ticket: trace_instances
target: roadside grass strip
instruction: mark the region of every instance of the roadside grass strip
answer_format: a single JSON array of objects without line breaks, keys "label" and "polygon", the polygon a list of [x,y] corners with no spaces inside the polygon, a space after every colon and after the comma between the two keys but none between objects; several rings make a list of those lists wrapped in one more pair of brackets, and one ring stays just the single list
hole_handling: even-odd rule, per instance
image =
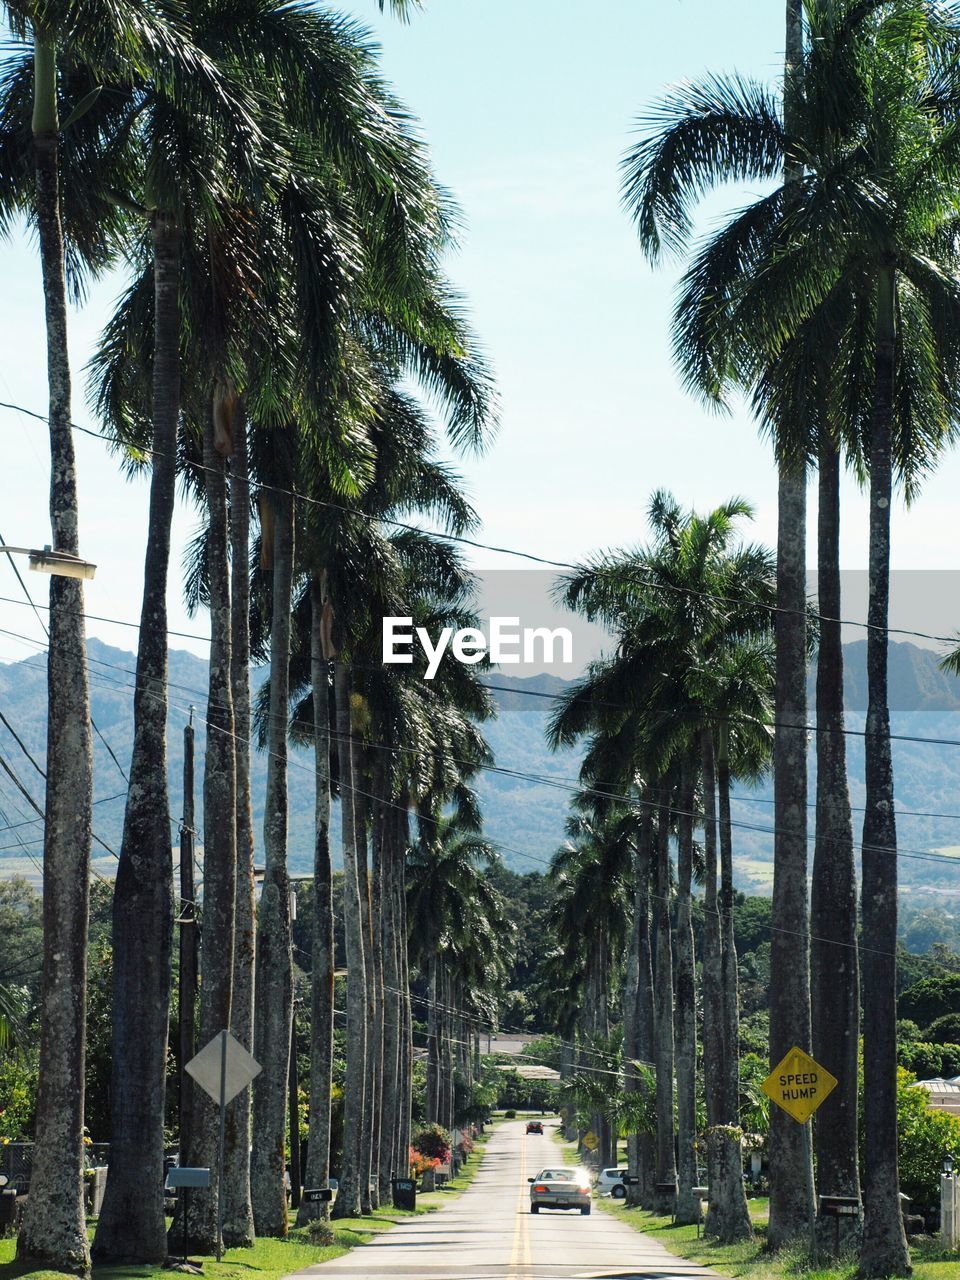
[{"label": "roadside grass strip", "polygon": [[[479,1139],[459,1174],[440,1190],[418,1195],[416,1210],[400,1210],[387,1205],[366,1217],[333,1221],[334,1243],[325,1247],[309,1242],[306,1228],[292,1227],[286,1240],[260,1238],[252,1248],[227,1250],[220,1264],[209,1257],[202,1257],[203,1275],[211,1280],[275,1280],[340,1256],[354,1248],[368,1243],[370,1238],[390,1229],[402,1220],[431,1213],[448,1203],[470,1185],[482,1161],[492,1126]],[[14,1238],[0,1239],[0,1280],[77,1280],[61,1272],[25,1267],[16,1260],[16,1242]],[[176,1273],[159,1266],[94,1266],[92,1280],[167,1280]],[[89,1224],[91,1237],[96,1224],[92,1220]]]},{"label": "roadside grass strip", "polygon": [[[654,1240],[674,1255],[738,1280],[783,1280],[800,1276],[813,1280],[856,1280],[858,1273],[857,1259],[852,1255],[837,1262],[811,1261],[808,1247],[799,1247],[772,1253],[766,1247],[766,1230],[768,1218],[768,1201],[766,1197],[749,1199],[748,1206],[756,1234],[753,1240],[731,1245],[722,1245],[698,1232],[696,1225],[676,1226],[669,1217],[663,1217],[608,1196],[595,1198],[600,1209]],[[958,1280],[960,1256],[944,1254],[937,1241],[923,1241],[912,1246],[913,1280]],[[577,1143],[564,1140],[558,1128],[552,1133],[567,1163],[576,1163],[579,1159]]]}]

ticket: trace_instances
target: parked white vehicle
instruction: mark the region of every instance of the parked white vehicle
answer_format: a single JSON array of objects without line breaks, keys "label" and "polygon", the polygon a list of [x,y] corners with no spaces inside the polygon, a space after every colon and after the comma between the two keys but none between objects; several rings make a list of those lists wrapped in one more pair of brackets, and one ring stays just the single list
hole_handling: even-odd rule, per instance
[{"label": "parked white vehicle", "polygon": [[598,1195],[609,1195],[617,1199],[624,1199],[627,1192],[622,1179],[629,1171],[624,1167],[620,1168],[612,1167],[600,1170],[595,1186]]}]

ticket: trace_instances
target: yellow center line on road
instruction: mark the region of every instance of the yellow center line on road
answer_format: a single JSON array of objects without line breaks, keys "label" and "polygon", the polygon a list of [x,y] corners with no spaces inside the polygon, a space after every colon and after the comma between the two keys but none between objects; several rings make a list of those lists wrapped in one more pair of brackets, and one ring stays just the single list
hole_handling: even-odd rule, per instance
[{"label": "yellow center line on road", "polygon": [[529,1205],[529,1187],[527,1181],[526,1145],[522,1144],[520,1150],[520,1182],[517,1207],[517,1217],[508,1267],[508,1274],[515,1280],[529,1280],[527,1273],[530,1265],[529,1225],[528,1221]]}]

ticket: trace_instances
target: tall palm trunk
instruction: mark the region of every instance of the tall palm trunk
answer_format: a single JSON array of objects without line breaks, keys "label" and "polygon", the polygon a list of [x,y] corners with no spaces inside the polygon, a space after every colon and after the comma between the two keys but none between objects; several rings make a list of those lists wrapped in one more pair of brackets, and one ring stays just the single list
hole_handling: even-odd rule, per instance
[{"label": "tall palm trunk", "polygon": [[716,763],[719,819],[720,875],[719,907],[721,922],[721,989],[723,1010],[721,1028],[724,1070],[723,1087],[723,1105],[729,1124],[737,1123],[740,1103],[739,1049],[739,980],[734,918],[735,889],[734,883],[731,804],[731,782],[728,726],[722,723],[717,731],[717,746]]},{"label": "tall palm trunk", "polygon": [[285,1180],[286,1099],[292,1026],[292,965],[289,879],[287,865],[288,794],[287,743],[289,692],[290,630],[295,537],[293,499],[287,494],[275,495],[275,532],[273,553],[270,688],[267,779],[264,819],[265,870],[258,922],[255,1021],[255,1055],[263,1068],[254,1082],[253,1143],[251,1159],[251,1182],[254,1218],[257,1234],[283,1238],[288,1230]]},{"label": "tall palm trunk", "polygon": [[[206,752],[203,788],[203,915],[201,961],[200,1042],[202,1047],[230,1025],[232,995],[236,897],[236,774],[235,729],[232,694],[232,632],[226,467],[214,444],[214,424],[212,412],[205,423],[203,456],[208,515],[207,559],[209,574],[211,635],[209,667]],[[208,1254],[216,1251],[216,1226],[219,1185],[217,1108],[202,1090],[195,1090],[190,1143],[190,1165],[211,1169],[209,1194],[190,1196],[187,1241],[189,1250]],[[171,1248],[178,1249],[183,1238],[180,1210],[170,1232]]]},{"label": "tall palm trunk", "polygon": [[672,1215],[676,1206],[677,1165],[675,1148],[673,970],[670,913],[670,862],[669,839],[670,815],[670,787],[663,784],[659,789],[659,804],[657,828],[657,896],[655,957],[654,1016],[656,1088],[657,1150],[654,1205],[656,1213]]},{"label": "tall palm trunk", "polygon": [[[312,957],[309,1128],[306,1185],[310,1187],[326,1187],[330,1176],[331,1107],[333,1057],[335,958],[333,900],[333,875],[329,834],[331,802],[330,779],[329,665],[324,646],[324,604],[321,583],[315,578],[311,584],[311,669],[314,721],[315,783],[314,922]],[[296,1224],[303,1225],[312,1218],[328,1215],[327,1206],[301,1201]]]},{"label": "tall palm trunk", "polygon": [[134,705],[134,740],[123,834],[113,902],[113,988],[111,1078],[111,1170],[92,1253],[97,1262],[159,1263],[167,1256],[163,1196],[164,1112],[173,922],[173,878],[166,742],[167,696],[167,583],[176,476],[176,451],[180,397],[179,236],[175,220],[158,213],[153,226],[155,267],[152,474]]},{"label": "tall palm trunk", "polygon": [[454,1060],[452,1040],[454,1033],[454,1018],[452,1013],[453,1001],[453,987],[452,976],[448,967],[444,965],[443,978],[443,1007],[441,1011],[441,1024],[443,1028],[442,1049],[442,1071],[444,1104],[441,1122],[448,1131],[452,1128],[454,1107]]},{"label": "tall palm trunk", "polygon": [[698,1184],[696,1152],[696,1062],[697,1056],[695,970],[691,891],[692,884],[693,814],[697,769],[689,751],[682,764],[678,821],[678,870],[675,1005],[674,1013],[676,1054],[678,1165],[679,1192],[675,1219],[682,1224],[698,1221],[699,1207],[692,1188]]},{"label": "tall palm trunk", "polygon": [[352,744],[356,859],[361,921],[364,944],[364,996],[366,1035],[363,1079],[363,1122],[361,1133],[359,1182],[361,1213],[368,1217],[374,1207],[371,1191],[371,1180],[373,1167],[374,1101],[374,1064],[376,1056],[377,1024],[374,971],[375,965],[372,930],[371,879],[368,861],[369,789],[362,784],[365,777],[359,740]]},{"label": "tall palm trunk", "polygon": [[386,1198],[390,1189],[390,1180],[394,1175],[403,1176],[406,1171],[398,1160],[397,1137],[401,1082],[401,1013],[400,1000],[399,929],[396,886],[399,848],[399,815],[394,808],[385,806],[382,817],[384,832],[382,859],[383,867],[381,935],[383,962],[383,1054],[381,1108],[381,1139],[378,1174],[381,1198]]},{"label": "tall palm trunk", "polygon": [[400,1176],[408,1174],[408,1155],[412,1134],[413,1049],[412,1036],[412,1001],[410,991],[410,978],[405,874],[407,851],[409,847],[409,797],[405,789],[401,794],[397,811],[398,837],[395,897],[398,926],[398,960],[400,977],[401,1007],[400,1050],[402,1069],[397,1135],[397,1171]]},{"label": "tall palm trunk", "polygon": [[[777,582],[774,777],[774,878],[772,911],[770,1025],[769,1037],[771,1067],[775,1066],[792,1046],[811,1047],[807,891],[806,646],[806,496],[804,467],[785,457],[779,460]],[[798,1238],[806,1229],[814,1211],[812,1156],[808,1130],[774,1105],[770,1121],[770,1243],[775,1249]],[[803,54],[802,0],[786,0],[785,114],[788,134],[792,130],[797,108],[795,84]],[[786,185],[802,177],[802,167],[788,156],[784,172]]]},{"label": "tall palm trunk", "polygon": [[721,928],[721,1015],[720,1024],[723,1072],[720,1127],[712,1142],[718,1211],[713,1226],[721,1242],[728,1243],[751,1238],[753,1233],[742,1175],[742,1144],[740,1126],[739,1029],[739,1001],[738,968],[733,911],[734,897],[729,740],[728,726],[722,723],[717,732],[716,770],[719,807],[720,881],[719,905]]},{"label": "tall palm trunk", "polygon": [[702,983],[703,1029],[703,1074],[708,1134],[707,1157],[707,1183],[711,1192],[706,1226],[708,1234],[715,1234],[717,1213],[721,1212],[718,1194],[715,1148],[710,1138],[715,1128],[723,1122],[724,1043],[722,1025],[722,988],[721,927],[718,891],[718,856],[715,753],[712,729],[703,727],[700,736],[700,745],[704,820],[703,824],[704,874]]},{"label": "tall palm trunk", "polygon": [[[718,760],[712,730],[703,730],[701,741],[705,819],[706,879],[704,901],[704,1073],[708,1122],[707,1151],[710,1198],[706,1231],[726,1244],[753,1236],[742,1176],[741,1132],[739,1126],[739,1030],[736,957],[732,918],[732,853],[729,842],[729,769],[726,753],[726,725],[718,733],[722,745]],[[720,796],[721,883],[718,893],[717,870],[717,801],[718,773]]]},{"label": "tall palm trunk", "polygon": [[[638,836],[634,848],[632,871],[634,882],[633,908],[630,919],[630,930],[623,983],[623,1034],[624,1094],[636,1094],[640,1088],[639,1073],[633,1064],[641,1056],[639,1047],[641,938],[642,929],[647,922],[641,921],[639,906],[639,891],[636,883],[641,855],[638,849],[642,840],[650,838],[644,831],[646,808],[640,812]],[[639,1178],[639,1137],[632,1127],[627,1139],[628,1172],[634,1178]],[[639,1186],[635,1183],[628,1186],[628,1196],[632,1203],[639,1203]]]},{"label": "tall palm trunk", "polygon": [[[18,1241],[18,1258],[70,1273],[89,1271],[82,1182],[87,929],[92,821],[92,762],[82,589],[79,581],[54,576],[50,585],[47,740],[43,894],[44,945],[40,1027],[40,1059],[36,1135],[30,1195]],[[36,215],[44,291],[49,405],[48,418],[51,458],[50,512],[53,547],[75,554],[79,552],[77,483],[71,424],[71,391],[67,341],[66,297],[59,186],[56,44],[53,34],[35,28],[33,133],[36,174]]]},{"label": "tall palm trunk", "polygon": [[[721,1123],[723,1108],[724,1055],[725,1047],[722,1031],[722,991],[721,926],[718,891],[718,856],[715,753],[712,729],[704,728],[700,736],[704,822],[703,828],[704,868],[702,986],[703,1016],[703,1066],[707,1124],[711,1128]],[[708,1175],[708,1183],[713,1191],[716,1181]]]},{"label": "tall palm trunk", "polygon": [[[775,818],[770,995],[770,1058],[772,1069],[793,1046],[809,1049],[811,1041],[807,891],[807,822],[805,588],[805,481],[802,472],[797,475],[782,467],[780,481],[777,581],[778,611],[775,622],[777,663],[774,760]],[[813,1174],[809,1130],[774,1105],[770,1118],[770,1241],[777,1248],[804,1235],[813,1214]]]},{"label": "tall palm trunk", "polygon": [[[654,1000],[649,891],[654,840],[654,815],[651,805],[653,794],[649,788],[644,788],[638,826],[638,834],[634,858],[634,927],[637,951],[637,978],[634,1055],[647,1072],[654,1059],[655,1047],[654,1024]],[[634,1164],[630,1171],[641,1180],[627,1188],[627,1201],[632,1204],[652,1204],[655,1169],[654,1133],[647,1131],[630,1136],[628,1143],[628,1160]],[[628,1086],[637,1087],[635,1070],[627,1075]],[[638,1088],[644,1093],[650,1087],[642,1080]]]},{"label": "tall palm trunk", "polygon": [[843,665],[840,622],[841,594],[839,559],[840,509],[840,459],[833,441],[824,440],[819,455],[818,558],[818,606],[821,614],[816,689],[817,717],[816,830],[811,899],[811,986],[814,1057],[839,1080],[836,1088],[819,1109],[815,1123],[815,1141],[819,1184],[826,1194],[859,1197],[858,1138],[858,1067],[860,1012],[857,937],[857,886],[844,734]]},{"label": "tall palm trunk", "polygon": [[[230,492],[231,521],[232,619],[231,682],[234,706],[237,791],[236,824],[237,854],[236,923],[231,1032],[247,1051],[253,1052],[256,939],[256,908],[254,874],[254,843],[250,763],[251,714],[250,687],[250,597],[249,550],[250,496],[247,472],[247,425],[240,409],[235,423]],[[225,1136],[224,1243],[232,1248],[252,1245],[255,1233],[252,1204],[250,1160],[252,1089],[246,1087],[228,1107]]]},{"label": "tall palm trunk", "polygon": [[[607,929],[601,924],[599,932],[597,952],[597,1023],[596,1030],[604,1047],[609,1043],[610,1033],[609,1006],[609,987],[610,959]],[[608,1111],[603,1111],[600,1115],[599,1145],[598,1152],[601,1167],[606,1167],[616,1162],[616,1142],[612,1120]]]},{"label": "tall palm trunk", "polygon": [[906,1275],[911,1270],[899,1199],[896,1088],[897,1071],[896,1042],[897,846],[888,698],[888,641],[890,542],[890,508],[892,496],[892,431],[896,329],[896,272],[891,265],[880,273],[877,296],[876,386],[869,454],[870,494],[869,584],[867,656],[868,700],[865,747],[866,787],[862,858],[862,913],[864,934],[868,944],[863,960],[864,1072],[864,1219],[860,1266],[867,1276]]},{"label": "tall palm trunk", "polygon": [[440,1116],[440,1102],[441,1088],[440,1083],[441,1063],[439,1019],[439,1000],[438,977],[439,964],[437,952],[433,949],[428,957],[427,970],[428,1004],[427,1009],[427,1052],[425,1118],[428,1123],[438,1123]]},{"label": "tall palm trunk", "polygon": [[358,835],[355,811],[354,760],[349,667],[338,657],[334,669],[339,750],[344,878],[344,917],[347,969],[346,1071],[344,1089],[344,1134],[338,1193],[333,1209],[334,1218],[359,1216],[361,1209],[361,1163],[363,1136],[367,1021],[364,929],[358,874]]},{"label": "tall palm trunk", "polygon": [[369,1180],[371,1208],[378,1208],[382,1192],[379,1178],[382,1123],[384,1004],[384,983],[382,937],[383,885],[382,807],[378,802],[386,783],[376,776],[384,772],[382,755],[373,771],[374,781],[373,790],[378,799],[371,808],[371,863],[369,881],[368,908],[369,968],[370,1000],[373,1018],[368,1046],[368,1096],[370,1101],[369,1138]]}]

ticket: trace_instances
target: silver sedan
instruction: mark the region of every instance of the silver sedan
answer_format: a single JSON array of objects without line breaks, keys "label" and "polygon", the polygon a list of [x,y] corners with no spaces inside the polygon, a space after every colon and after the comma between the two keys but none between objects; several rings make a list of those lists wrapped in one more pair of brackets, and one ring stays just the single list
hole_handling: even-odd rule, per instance
[{"label": "silver sedan", "polygon": [[589,1182],[585,1171],[570,1167],[549,1167],[541,1170],[536,1177],[527,1179],[531,1183],[530,1198],[530,1213],[537,1214],[541,1207],[560,1210],[577,1209],[585,1216],[591,1213],[591,1196]]}]

